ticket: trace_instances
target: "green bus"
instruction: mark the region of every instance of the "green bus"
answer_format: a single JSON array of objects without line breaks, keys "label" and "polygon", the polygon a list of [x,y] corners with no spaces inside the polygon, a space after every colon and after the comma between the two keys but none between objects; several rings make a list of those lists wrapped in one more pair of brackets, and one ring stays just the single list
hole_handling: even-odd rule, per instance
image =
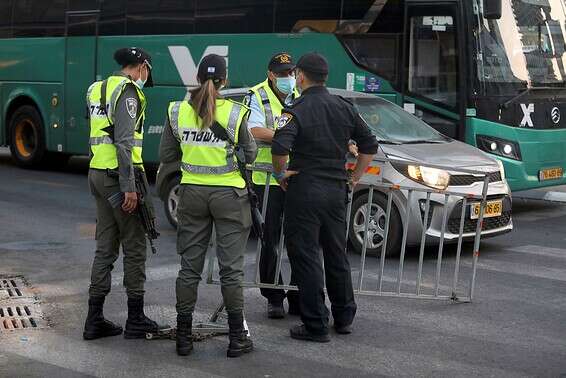
[{"label": "green bus", "polygon": [[329,86],[373,93],[396,103],[448,136],[464,141],[498,157],[504,164],[509,184],[514,191],[566,183],[566,89],[564,83],[566,76],[565,36],[566,6],[563,0],[165,0],[1,0],[0,5],[0,145],[9,145],[15,161],[26,167],[49,161],[63,162],[70,155],[88,153],[88,126],[85,107],[85,91],[91,83],[106,76],[117,68],[111,56],[119,46],[141,46],[153,55],[155,87],[146,90],[149,103],[145,129],[144,160],[155,164],[168,101],[185,97],[188,89],[195,86],[196,66],[203,55],[212,52],[227,57],[230,87],[250,86],[265,78],[267,61],[272,54],[284,50],[296,56],[314,50],[326,55],[330,62]]}]

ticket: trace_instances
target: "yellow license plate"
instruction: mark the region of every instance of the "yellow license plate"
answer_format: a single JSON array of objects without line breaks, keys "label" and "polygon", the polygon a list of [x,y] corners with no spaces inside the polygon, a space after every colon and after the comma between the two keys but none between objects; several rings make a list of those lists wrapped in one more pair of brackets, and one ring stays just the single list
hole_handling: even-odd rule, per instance
[{"label": "yellow license plate", "polygon": [[[497,217],[502,215],[502,200],[497,200],[495,201],[487,201],[484,213],[484,218]],[[478,219],[480,212],[480,203],[471,204],[471,219]]]},{"label": "yellow license plate", "polygon": [[555,168],[551,168],[545,169],[539,171],[539,180],[541,181],[558,179],[562,178],[563,174],[563,168],[559,167]]}]

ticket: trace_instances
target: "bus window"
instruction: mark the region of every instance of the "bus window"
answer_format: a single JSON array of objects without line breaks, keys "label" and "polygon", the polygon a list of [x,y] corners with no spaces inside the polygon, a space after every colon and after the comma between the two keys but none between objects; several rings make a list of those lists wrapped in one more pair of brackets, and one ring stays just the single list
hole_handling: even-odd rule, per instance
[{"label": "bus window", "polygon": [[12,0],[5,0],[0,2],[0,38],[12,38]]},{"label": "bus window", "polygon": [[313,31],[319,31],[310,29],[316,29],[316,23],[313,23],[313,28],[306,26],[299,28],[294,28],[296,24],[304,25],[308,23],[304,21],[319,20],[333,20],[336,22],[340,19],[341,7],[341,0],[288,0],[286,1],[277,1],[275,12],[275,32],[288,33],[292,31],[302,32]]},{"label": "bus window", "polygon": [[409,67],[407,88],[410,92],[451,107],[457,107],[458,79],[456,37],[456,30],[453,16],[420,16],[411,16],[409,23]]},{"label": "bus window", "polygon": [[66,0],[18,0],[14,2],[13,15],[13,35],[16,37],[31,37],[54,36],[63,36],[65,28],[64,25],[65,20]]},{"label": "bus window", "polygon": [[274,1],[270,0],[242,0],[237,2],[230,0],[209,0],[205,1],[198,1],[196,12],[196,33],[202,34],[215,33],[271,33],[273,30],[273,21]]},{"label": "bus window", "polygon": [[71,11],[75,11],[98,10],[100,7],[99,0],[68,0],[68,10]]},{"label": "bus window", "polygon": [[148,31],[154,31],[158,34],[190,34],[194,33],[194,28],[195,20],[194,16],[196,0],[165,0],[161,1],[149,0],[128,0],[127,7],[127,34],[134,35],[139,35],[148,34]]},{"label": "bus window", "polygon": [[126,3],[125,0],[114,0],[110,1],[106,1],[102,2],[99,26],[99,35],[123,35],[125,32],[126,21],[125,14],[125,7]]}]

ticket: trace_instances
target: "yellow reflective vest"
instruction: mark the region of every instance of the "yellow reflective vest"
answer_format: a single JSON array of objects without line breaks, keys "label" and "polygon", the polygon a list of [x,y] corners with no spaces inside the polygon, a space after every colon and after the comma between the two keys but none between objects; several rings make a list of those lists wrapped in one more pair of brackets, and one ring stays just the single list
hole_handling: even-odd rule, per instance
[{"label": "yellow reflective vest", "polygon": [[127,84],[132,84],[136,88],[140,102],[141,109],[138,113],[134,135],[134,145],[132,148],[132,160],[133,164],[142,164],[143,122],[145,117],[146,99],[142,91],[133,81],[126,77],[120,76],[110,76],[106,81],[106,104],[101,105],[101,93],[104,81],[97,81],[90,86],[87,93],[87,101],[90,123],[90,136],[89,143],[92,154],[92,158],[90,162],[90,167],[97,169],[114,169],[118,167],[118,161],[116,148],[108,127],[115,123],[113,118],[117,102],[120,96],[124,91]]},{"label": "yellow reflective vest", "polygon": [[[250,89],[250,94],[256,97],[256,100],[265,115],[265,127],[275,131],[278,126],[278,120],[284,108],[280,101],[269,85],[269,79],[265,80]],[[258,151],[257,157],[254,163],[254,167],[267,170],[272,171],[272,165],[271,144],[257,141]],[[254,171],[252,177],[254,184],[259,185],[265,185],[267,180],[267,173],[260,171]],[[296,99],[299,95],[298,91],[294,89],[293,95]],[[275,180],[270,180],[270,185],[278,185]]]},{"label": "yellow reflective vest", "polygon": [[[180,144],[182,153],[181,166],[182,176],[181,183],[212,186],[223,186],[239,188],[245,188],[245,182],[239,172],[233,146],[229,143],[220,139],[209,129],[201,129],[202,119],[196,116],[196,112],[188,101],[178,101],[169,103],[168,111],[170,126],[174,135]],[[240,127],[248,109],[245,105],[226,99],[217,99],[216,104],[215,120],[224,128],[234,144],[238,143]]]}]

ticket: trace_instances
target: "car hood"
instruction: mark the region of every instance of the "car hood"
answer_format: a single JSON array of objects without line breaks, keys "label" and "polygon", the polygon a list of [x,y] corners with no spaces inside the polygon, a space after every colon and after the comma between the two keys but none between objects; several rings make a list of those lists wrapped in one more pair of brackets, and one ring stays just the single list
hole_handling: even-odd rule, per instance
[{"label": "car hood", "polygon": [[382,144],[380,147],[387,157],[394,159],[419,161],[422,165],[430,164],[451,167],[455,169],[460,168],[470,169],[489,172],[498,170],[499,168],[497,161],[477,148],[455,140],[449,142],[436,144],[430,143],[395,145],[386,145]]}]

